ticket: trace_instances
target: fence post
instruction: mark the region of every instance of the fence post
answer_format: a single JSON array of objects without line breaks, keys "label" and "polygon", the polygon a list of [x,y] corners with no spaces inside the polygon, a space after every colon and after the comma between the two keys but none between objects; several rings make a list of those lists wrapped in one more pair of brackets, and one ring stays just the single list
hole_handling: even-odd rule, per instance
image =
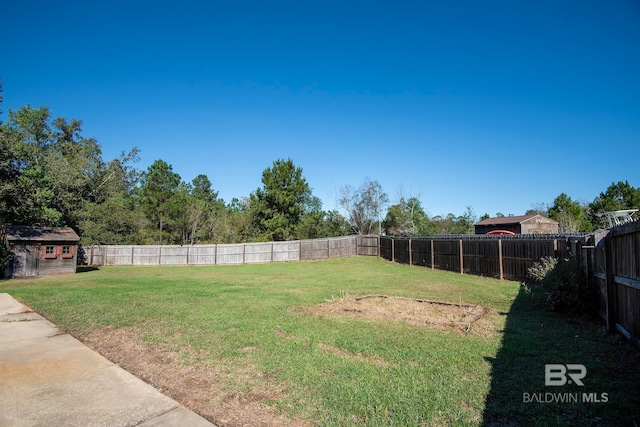
[{"label": "fence post", "polygon": [[132,245],[131,250],[131,264],[132,266],[135,265],[134,262],[134,250],[135,246]]},{"label": "fence post", "polygon": [[218,244],[215,244],[214,247],[214,265],[218,264],[217,263],[217,250]]},{"label": "fence post", "polygon": [[610,231],[605,238],[606,281],[607,301],[607,307],[606,320],[608,332],[615,332],[616,328],[615,323],[616,325],[616,293],[613,266],[613,249],[611,233]]},{"label": "fence post", "polygon": [[191,265],[189,263],[190,260],[189,259],[190,246],[187,246],[186,249],[187,250],[186,255],[186,262],[187,266]]},{"label": "fence post", "polygon": [[91,246],[90,255],[89,265],[93,265],[93,260],[94,246]]},{"label": "fence post", "polygon": [[499,268],[499,279],[503,281],[504,275],[503,259],[502,246],[502,240],[498,238],[498,248]]},{"label": "fence post", "polygon": [[327,259],[331,258],[330,257],[330,239],[327,239]]},{"label": "fence post", "polygon": [[274,242],[271,242],[271,263],[275,262],[274,261]]},{"label": "fence post", "polygon": [[463,241],[461,238],[459,241],[459,248],[460,270],[460,274],[464,274],[463,257],[464,257],[463,250]]},{"label": "fence post", "polygon": [[158,256],[158,265],[161,265],[161,260],[162,246],[159,246],[158,251],[159,249]]},{"label": "fence post", "polygon": [[409,260],[409,264],[411,267],[412,263],[412,253],[411,242],[412,244],[410,237],[408,242]]},{"label": "fence post", "polygon": [[434,247],[435,247],[433,238],[430,240],[431,252],[431,268],[432,270],[435,269],[435,260]]},{"label": "fence post", "polygon": [[391,248],[391,261],[394,262],[395,262],[395,239],[393,236],[391,239],[392,243]]}]

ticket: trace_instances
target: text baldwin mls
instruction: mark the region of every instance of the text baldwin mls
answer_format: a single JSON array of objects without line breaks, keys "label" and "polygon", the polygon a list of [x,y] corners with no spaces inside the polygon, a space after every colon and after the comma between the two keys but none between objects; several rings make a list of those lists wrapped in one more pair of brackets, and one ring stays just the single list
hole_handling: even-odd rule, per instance
[{"label": "text baldwin mls", "polygon": [[543,392],[537,393],[529,393],[523,392],[523,403],[607,403],[609,398],[607,392],[599,393],[592,392],[590,393],[572,393],[568,392],[560,393]]}]

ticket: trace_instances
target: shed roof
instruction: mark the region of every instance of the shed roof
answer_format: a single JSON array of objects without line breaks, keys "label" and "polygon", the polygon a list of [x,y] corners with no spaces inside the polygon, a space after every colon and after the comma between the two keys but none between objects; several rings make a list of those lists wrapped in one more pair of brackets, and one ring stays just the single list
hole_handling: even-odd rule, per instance
[{"label": "shed roof", "polygon": [[558,223],[551,219],[539,214],[527,214],[529,215],[513,216],[504,217],[490,218],[486,219],[475,224],[476,225],[487,225],[485,226],[494,225],[521,224],[527,222],[529,222],[533,219],[538,219],[543,221],[547,223]]},{"label": "shed roof", "polygon": [[49,227],[27,226],[6,226],[5,228],[7,241],[61,241],[78,242],[80,238],[71,227]]}]

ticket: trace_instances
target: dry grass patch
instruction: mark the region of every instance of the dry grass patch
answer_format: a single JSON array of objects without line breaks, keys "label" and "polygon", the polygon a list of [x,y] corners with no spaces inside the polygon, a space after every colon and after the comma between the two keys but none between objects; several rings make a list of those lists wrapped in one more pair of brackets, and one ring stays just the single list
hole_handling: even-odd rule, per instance
[{"label": "dry grass patch", "polygon": [[364,295],[366,296],[336,298],[314,306],[306,306],[306,311],[312,314],[319,315],[345,317],[386,321],[399,321],[419,326],[428,326],[445,330],[452,330],[462,333],[467,333],[471,331],[471,326],[485,315],[488,310],[483,307],[469,304],[455,303],[381,295]]},{"label": "dry grass patch", "polygon": [[371,363],[379,367],[387,367],[391,366],[391,363],[379,357],[373,356],[367,356],[360,354],[355,354],[335,346],[324,343],[319,343],[319,347],[324,350],[329,352],[335,356],[340,358],[344,358],[348,359],[352,361],[360,361],[364,362]]},{"label": "dry grass patch", "polygon": [[[310,425],[305,420],[290,418],[278,413],[277,409],[264,403],[282,398],[286,393],[285,387],[276,383],[267,372],[248,373],[237,370],[232,373],[226,372],[219,367],[196,363],[185,364],[182,359],[185,352],[191,356],[199,356],[189,349],[178,352],[156,346],[151,347],[145,344],[141,337],[141,331],[136,328],[116,328],[111,326],[81,334],[77,337],[113,362],[147,382],[162,392],[220,427],[234,426],[290,426],[297,427]],[[225,391],[225,384],[231,374],[236,381],[254,385],[248,392]],[[253,348],[247,347],[241,351],[252,352]]]}]

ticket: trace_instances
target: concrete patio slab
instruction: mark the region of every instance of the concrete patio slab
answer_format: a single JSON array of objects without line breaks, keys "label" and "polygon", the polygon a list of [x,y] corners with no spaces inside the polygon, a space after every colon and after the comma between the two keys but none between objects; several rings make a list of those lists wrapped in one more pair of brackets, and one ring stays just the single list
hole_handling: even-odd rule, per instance
[{"label": "concrete patio slab", "polygon": [[53,324],[6,294],[0,294],[0,426],[134,426],[138,425],[153,426],[214,426],[207,421],[95,352],[68,334],[63,333]]}]

